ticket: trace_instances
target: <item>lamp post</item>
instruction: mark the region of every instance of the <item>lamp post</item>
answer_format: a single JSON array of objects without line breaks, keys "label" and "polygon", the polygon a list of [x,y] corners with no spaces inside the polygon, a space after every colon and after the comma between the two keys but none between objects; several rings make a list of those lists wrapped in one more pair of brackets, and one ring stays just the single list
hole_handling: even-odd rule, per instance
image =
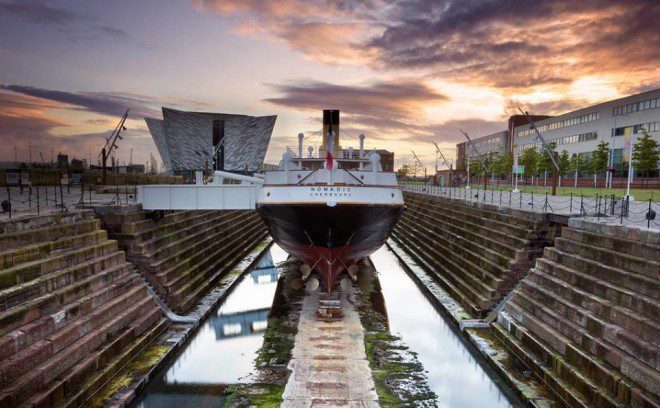
[{"label": "lamp post", "polygon": [[628,176],[627,181],[626,196],[629,201],[634,201],[634,199],[630,194],[630,189],[633,176],[633,169],[632,165],[633,157],[632,159],[633,149],[633,141],[634,135],[635,133],[631,131],[630,139],[629,154]]}]

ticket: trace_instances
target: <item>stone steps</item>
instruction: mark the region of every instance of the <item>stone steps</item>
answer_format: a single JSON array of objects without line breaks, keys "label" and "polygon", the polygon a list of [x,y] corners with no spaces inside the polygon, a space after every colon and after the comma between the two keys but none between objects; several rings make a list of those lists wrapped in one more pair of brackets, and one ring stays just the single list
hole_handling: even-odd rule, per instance
[{"label": "stone steps", "polygon": [[178,238],[173,238],[165,245],[155,248],[148,252],[143,253],[143,257],[146,258],[148,263],[159,269],[164,265],[168,264],[174,261],[173,255],[177,255],[188,252],[180,248],[188,247],[201,242],[207,242],[209,238],[214,237],[218,234],[227,230],[241,220],[240,215],[233,213],[228,214],[223,214],[207,220],[193,226],[189,227],[184,230],[188,234]]},{"label": "stone steps", "polygon": [[[523,211],[519,211],[509,208],[503,209],[493,205],[477,203],[467,203],[461,200],[410,193],[405,192],[404,197],[406,203],[410,202],[414,202],[418,200],[426,203],[438,205],[439,203],[461,209],[469,213],[478,214],[485,218],[502,222],[511,225],[519,226],[529,230],[538,230],[537,220],[528,217],[534,217],[534,214],[527,213]],[[505,211],[510,211],[510,213],[504,212]]]},{"label": "stone steps", "polygon": [[512,258],[515,256],[516,248],[513,247],[506,243],[500,242],[488,236],[462,227],[455,224],[453,220],[447,221],[421,213],[415,211],[414,207],[410,207],[410,211],[415,213],[415,217],[424,218],[433,223],[435,227],[454,236],[462,237],[467,241],[471,243],[473,247],[485,247],[500,253],[503,257]]},{"label": "stone steps", "polygon": [[475,231],[482,235],[486,233],[490,234],[495,240],[506,244],[511,247],[516,248],[526,245],[528,241],[527,237],[534,235],[532,230],[527,230],[517,231],[518,235],[496,228],[498,224],[493,225],[493,223],[485,222],[490,220],[461,211],[453,210],[451,206],[443,206],[440,210],[432,206],[424,206],[413,203],[409,204],[406,205],[414,208],[417,213],[428,215],[436,219],[451,223],[464,229]]},{"label": "stone steps", "polygon": [[150,341],[167,325],[162,312],[131,264],[126,262],[124,252],[118,250],[118,242],[108,239],[98,220],[91,218],[92,211],[64,215],[40,216],[22,226],[0,224],[2,246],[0,278],[0,407],[76,405],[79,395],[90,396],[124,366],[126,356],[132,357]]},{"label": "stone steps", "polygon": [[[505,306],[505,312],[498,318],[502,325],[494,328],[502,338],[513,337],[520,342],[518,346],[539,360],[529,357],[530,364],[542,378],[555,376],[565,380],[551,385],[560,394],[568,396],[577,393],[590,406],[660,406],[660,363],[658,359],[660,339],[658,318],[660,310],[657,254],[647,254],[657,246],[651,233],[639,234],[635,230],[621,229],[609,235],[598,231],[611,231],[611,226],[588,226],[577,228],[578,222],[571,221],[553,248],[545,248],[543,257],[537,260],[536,266],[515,290]],[[639,243],[628,237],[640,238]]]},{"label": "stone steps", "polygon": [[[506,309],[517,322],[531,332],[530,336],[535,338],[536,343],[533,349],[539,355],[543,356],[544,361],[551,366],[558,360],[564,365],[570,365],[572,373],[570,377],[562,377],[569,380],[571,387],[576,388],[583,394],[599,394],[614,402],[617,396],[624,396],[629,394],[633,382],[643,381],[642,387],[657,387],[657,383],[647,381],[658,373],[643,365],[633,365],[629,358],[623,362],[629,365],[625,370],[636,378],[631,378],[611,366],[604,360],[584,350],[583,346],[572,341],[565,335],[567,331],[559,332],[555,326],[551,325],[546,320],[525,312],[525,307],[513,301],[507,303]],[[613,355],[607,354],[603,341],[592,337],[591,346],[595,349],[601,350],[602,355],[606,356],[611,360],[624,358],[618,352]],[[557,370],[555,375],[561,376],[565,373]],[[587,398],[593,403],[593,399]]]},{"label": "stone steps", "polygon": [[431,255],[436,255],[433,250],[416,238],[408,233],[403,229],[395,229],[394,235],[399,241],[416,243],[417,248],[422,247],[422,251],[418,252],[419,256],[432,266],[430,273],[441,275],[443,279],[451,282],[451,285],[459,289],[463,297],[456,299],[458,301],[468,309],[476,313],[475,316],[481,317],[485,315],[487,310],[493,306],[493,302],[483,296],[462,279],[452,263],[439,262],[442,258]]},{"label": "stone steps", "polygon": [[47,242],[55,241],[64,237],[94,232],[98,230],[100,226],[100,222],[95,219],[83,219],[71,224],[61,224],[51,225],[34,229],[29,229],[14,233],[8,234],[0,235],[0,251],[5,251],[15,249],[19,247]]},{"label": "stone steps", "polygon": [[574,270],[578,270],[619,287],[642,294],[651,298],[656,299],[660,298],[660,281],[626,270],[610,266],[600,262],[600,259],[595,260],[591,258],[587,258],[564,251],[570,251],[570,247],[561,246],[564,250],[557,248],[545,248],[544,257],[550,260],[568,267]]},{"label": "stone steps", "polygon": [[[144,311],[149,309],[148,306],[154,302],[152,298],[146,298],[127,309],[121,314],[108,321],[99,328],[85,335],[78,340],[49,358],[30,367],[30,371],[17,378],[11,378],[11,385],[4,390],[14,403],[20,403],[31,397],[38,389],[48,389],[57,388],[60,377],[77,364],[81,362],[90,355],[96,353],[114,344],[114,352],[120,352],[132,341],[132,334]],[[147,316],[160,316],[160,311],[156,312],[152,310]],[[106,360],[113,355],[105,355]],[[71,389],[77,389],[73,383]],[[101,359],[100,363],[105,362]]]},{"label": "stone steps", "polygon": [[640,315],[611,301],[606,300],[580,289],[573,285],[568,285],[563,281],[540,270],[538,266],[530,271],[529,279],[539,285],[544,287],[586,310],[598,317],[614,323],[651,342],[657,343],[658,340],[656,334],[660,332],[660,325],[655,320]]},{"label": "stone steps", "polygon": [[[602,386],[588,377],[581,374],[577,368],[566,360],[554,357],[553,352],[543,344],[525,328],[510,321],[508,330],[497,323],[492,326],[492,332],[516,357],[525,363],[527,367],[531,367],[535,375],[540,378],[559,396],[566,406],[588,408],[596,407],[613,408],[620,408],[626,406],[610,396],[608,391]],[[619,388],[624,388],[622,383]]]},{"label": "stone steps", "polygon": [[477,307],[460,288],[455,285],[443,275],[436,272],[436,267],[421,256],[419,251],[409,246],[408,242],[397,235],[398,231],[396,229],[393,233],[392,237],[408,254],[413,260],[424,268],[428,272],[430,277],[444,289],[451,297],[459,302],[472,316],[479,317],[485,316],[486,312],[482,309]]},{"label": "stone steps", "polygon": [[210,225],[222,219],[229,218],[230,214],[224,214],[220,212],[216,212],[208,216],[201,217],[202,222],[196,224],[188,223],[181,225],[180,229],[166,235],[159,235],[149,240],[141,242],[135,245],[134,251],[148,257],[150,257],[158,253],[162,253],[167,246],[173,246],[193,235],[195,231]]},{"label": "stone steps", "polygon": [[0,387],[10,381],[11,377],[16,378],[31,370],[37,365],[46,360],[93,331],[106,322],[111,320],[126,308],[146,299],[146,286],[136,286],[120,296],[106,303],[103,307],[76,320],[54,332],[44,336],[29,346],[19,351],[10,358],[0,362]]},{"label": "stone steps", "polygon": [[33,260],[29,262],[19,264],[9,268],[0,270],[0,290],[13,287],[46,276],[51,273],[78,265],[81,263],[96,259],[100,257],[118,252],[117,241],[104,240],[89,246],[72,249],[56,256]]},{"label": "stone steps", "polygon": [[579,243],[590,245],[594,245],[600,248],[607,249],[623,254],[627,254],[636,257],[649,259],[653,261],[660,261],[660,245],[650,244],[645,243],[638,240],[624,239],[620,238],[615,240],[611,239],[607,236],[586,231],[578,230],[574,228],[567,227],[562,230],[562,238]]},{"label": "stone steps", "polygon": [[0,270],[13,267],[20,264],[50,257],[56,256],[66,251],[75,246],[79,246],[85,244],[89,245],[107,239],[107,232],[103,230],[96,230],[88,233],[66,237],[57,240],[20,247],[0,252]]},{"label": "stone steps", "polygon": [[[559,331],[566,329],[565,335],[584,348],[594,350],[594,354],[602,348],[607,351],[604,356],[599,356],[620,370],[620,359],[625,358],[618,355],[620,350],[644,362],[654,369],[658,369],[658,347],[628,331],[624,331],[621,327],[605,321],[565,299],[557,296],[530,280],[526,280],[521,283],[520,289],[526,294],[528,300],[534,300],[534,307],[543,306],[536,316],[542,318],[546,316],[551,323],[561,322],[565,324],[561,327],[554,327]],[[593,346],[594,342],[601,344],[600,339],[612,344],[617,350],[604,343],[599,347]],[[513,292],[518,296],[521,292]]]},{"label": "stone steps", "polygon": [[139,283],[139,276],[129,273],[111,284],[75,301],[69,303],[63,306],[58,310],[50,305],[55,312],[42,313],[42,317],[28,322],[14,330],[0,337],[0,360],[6,359],[39,340],[40,340],[88,313],[98,310],[107,302],[120,297],[134,286]]},{"label": "stone steps", "polygon": [[148,266],[154,277],[159,281],[159,285],[164,287],[167,292],[167,287],[175,286],[182,273],[186,274],[189,268],[193,267],[199,262],[205,259],[218,248],[223,247],[241,230],[242,224],[257,223],[261,221],[255,216],[249,216],[246,218],[236,218],[231,220],[227,223],[223,223],[224,228],[220,231],[216,232],[212,235],[204,237],[200,240],[188,242],[175,253],[165,258],[160,259]]},{"label": "stone steps", "polygon": [[243,255],[255,244],[264,238],[266,229],[256,211],[182,211],[168,214],[160,220],[147,219],[147,212],[137,211],[140,215],[133,213],[102,215],[104,225],[110,225],[110,237],[118,240],[122,248],[126,248],[128,259],[135,263],[142,274],[171,309],[177,313],[185,313],[210,289],[215,277],[224,273],[229,266]]},{"label": "stone steps", "polygon": [[172,303],[180,304],[180,310],[187,310],[194,305],[195,302],[211,289],[216,282],[220,279],[222,274],[217,271],[227,271],[242,259],[246,250],[250,250],[259,242],[266,237],[266,231],[262,223],[257,225],[238,238],[234,241],[230,250],[222,252],[218,252],[209,258],[217,260],[204,270],[171,294]]},{"label": "stone steps", "polygon": [[452,241],[428,229],[428,225],[415,224],[408,215],[401,218],[401,226],[414,231],[423,236],[429,239],[428,243],[432,243],[433,249],[462,268],[474,272],[469,274],[470,278],[476,278],[482,283],[492,288],[498,288],[502,283],[503,279],[501,278],[508,270],[500,265],[471,251],[467,251],[461,245],[462,238],[458,238]]},{"label": "stone steps", "polygon": [[573,285],[585,291],[624,307],[628,308],[634,312],[653,319],[657,319],[660,314],[660,306],[658,302],[648,297],[610,283],[592,275],[580,272],[546,258],[539,258],[537,261],[537,268],[542,271],[548,274],[564,281],[569,285]]},{"label": "stone steps", "polygon": [[426,237],[432,240],[437,250],[442,251],[448,256],[455,258],[459,263],[466,262],[468,267],[472,270],[481,274],[486,283],[494,287],[498,287],[501,283],[502,279],[501,277],[507,273],[508,267],[503,266],[502,263],[508,265],[509,259],[501,257],[500,254],[485,247],[479,247],[473,248],[470,241],[465,240],[463,237],[451,235],[447,237],[440,232],[436,232],[437,228],[420,218],[416,222],[412,216],[404,214],[401,219],[402,226],[410,227],[414,226],[422,231]]},{"label": "stone steps", "polygon": [[[59,395],[59,388],[34,397],[29,402],[37,401],[47,407],[78,407],[85,406],[89,399],[108,381],[136,356],[141,352],[168,327],[169,322],[158,313],[153,313],[144,317],[131,329],[126,330],[125,336],[108,345],[79,363],[61,376],[62,380],[60,387],[64,387],[65,391],[72,396],[68,399],[63,401],[58,399]],[[121,339],[131,339],[127,346],[121,350],[121,354],[116,352]],[[94,373],[93,369],[96,366],[104,367]],[[75,388],[69,385],[78,384]]]}]

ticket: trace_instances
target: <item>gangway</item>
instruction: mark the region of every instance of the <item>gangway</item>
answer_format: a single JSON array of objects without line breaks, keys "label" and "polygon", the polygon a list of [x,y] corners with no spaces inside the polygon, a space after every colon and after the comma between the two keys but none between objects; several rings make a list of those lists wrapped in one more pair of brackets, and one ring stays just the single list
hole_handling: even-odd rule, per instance
[{"label": "gangway", "polygon": [[[256,177],[237,174],[221,171],[214,171],[212,182],[205,184],[201,172],[197,172],[196,184],[144,185],[138,187],[138,200],[144,210],[224,210],[255,209],[259,190],[262,186],[264,181],[262,177]],[[237,184],[224,184],[225,179],[239,183]]]}]

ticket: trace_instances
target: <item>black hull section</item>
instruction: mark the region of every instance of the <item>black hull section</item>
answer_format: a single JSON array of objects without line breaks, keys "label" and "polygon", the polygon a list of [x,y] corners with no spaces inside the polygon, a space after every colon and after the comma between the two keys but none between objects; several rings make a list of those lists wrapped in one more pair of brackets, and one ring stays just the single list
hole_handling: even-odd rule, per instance
[{"label": "black hull section", "polygon": [[343,270],[357,261],[368,256],[385,243],[404,208],[402,205],[366,205],[350,204],[331,207],[324,204],[279,204],[277,205],[261,205],[256,208],[265,222],[273,239],[290,254],[304,261],[322,275],[330,286]]}]

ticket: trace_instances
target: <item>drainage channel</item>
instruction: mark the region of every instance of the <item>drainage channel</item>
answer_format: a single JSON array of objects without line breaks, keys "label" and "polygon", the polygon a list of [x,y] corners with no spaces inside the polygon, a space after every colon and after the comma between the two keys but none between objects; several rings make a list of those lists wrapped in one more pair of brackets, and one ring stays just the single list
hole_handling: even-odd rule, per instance
[{"label": "drainage channel", "polygon": [[254,359],[263,342],[263,335],[267,325],[267,318],[274,296],[280,271],[276,265],[287,259],[287,254],[276,245],[272,245],[256,266],[248,273],[243,276],[238,284],[221,304],[204,322],[179,355],[151,381],[133,406],[142,408],[193,407],[219,407],[224,403],[224,392],[229,385],[246,381],[254,368]]},{"label": "drainage channel", "polygon": [[437,406],[442,407],[501,407],[522,406],[505,384],[500,381],[479,355],[461,335],[450,321],[430,302],[416,282],[406,272],[398,259],[390,249],[384,246],[371,256],[371,260],[378,272],[378,277],[386,307],[390,331],[400,336],[405,344],[414,351],[427,372],[428,384],[437,397]]}]

